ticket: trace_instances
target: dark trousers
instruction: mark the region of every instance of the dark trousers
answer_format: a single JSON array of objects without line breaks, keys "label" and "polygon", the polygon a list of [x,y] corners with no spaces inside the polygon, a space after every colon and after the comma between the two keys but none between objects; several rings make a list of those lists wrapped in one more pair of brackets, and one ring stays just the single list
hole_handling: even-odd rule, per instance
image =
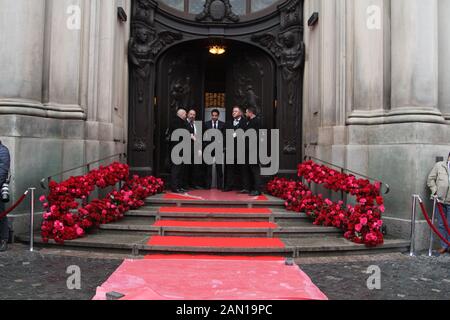
[{"label": "dark trousers", "polygon": [[185,165],[185,178],[183,186],[186,188],[193,187],[203,187],[204,185],[204,175],[202,178],[202,173],[203,165],[199,164],[191,164],[189,165]]},{"label": "dark trousers", "polygon": [[[217,164],[216,165],[216,171],[217,183],[217,187],[218,189],[222,189],[224,188],[223,169],[223,165]],[[206,189],[211,189],[212,185],[213,169],[213,165],[207,165],[207,172]]]},{"label": "dark trousers", "polygon": [[183,187],[184,182],[185,178],[185,166],[184,164],[178,165],[172,164],[171,169],[171,189],[174,191]]},{"label": "dark trousers", "polygon": [[230,165],[226,165],[226,183],[225,188],[230,189],[238,190],[242,190],[243,188],[243,176],[245,173],[245,165],[237,164],[234,164]]},{"label": "dark trousers", "polygon": [[[0,219],[0,240],[6,240],[6,242],[9,238],[9,231],[8,220],[7,216],[2,219]],[[4,203],[0,201],[0,214],[4,212],[5,210],[5,205]]]},{"label": "dark trousers", "polygon": [[244,186],[245,190],[262,192],[263,190],[261,176],[261,170],[260,165],[255,164],[253,165],[247,165],[245,166],[244,175]]}]

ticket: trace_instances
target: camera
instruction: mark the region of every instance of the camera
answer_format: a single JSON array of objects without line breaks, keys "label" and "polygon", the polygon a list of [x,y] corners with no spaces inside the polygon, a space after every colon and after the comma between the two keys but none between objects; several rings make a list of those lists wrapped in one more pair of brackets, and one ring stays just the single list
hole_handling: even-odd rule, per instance
[{"label": "camera", "polygon": [[9,202],[10,200],[9,180],[9,179],[2,185],[0,193],[1,195],[1,201],[5,203]]}]

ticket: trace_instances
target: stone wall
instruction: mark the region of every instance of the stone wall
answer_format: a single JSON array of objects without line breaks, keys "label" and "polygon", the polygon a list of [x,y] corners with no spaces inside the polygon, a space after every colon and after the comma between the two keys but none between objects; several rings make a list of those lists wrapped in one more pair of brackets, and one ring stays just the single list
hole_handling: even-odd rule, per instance
[{"label": "stone wall", "polygon": [[[428,199],[429,193],[426,184],[426,179],[438,156],[446,157],[450,151],[449,92],[450,86],[448,72],[450,57],[449,23],[446,17],[450,11],[450,7],[445,0],[422,1],[418,0],[365,0],[335,1],[332,6],[327,0],[308,0],[305,5],[305,21],[315,12],[320,12],[320,23],[314,27],[305,29],[307,52],[304,121],[304,142],[308,154],[375,178],[380,179],[391,186],[391,191],[386,197],[387,210],[385,219],[389,234],[396,237],[409,238],[411,223],[411,194],[419,194]],[[429,230],[423,218],[419,215],[418,228],[418,249],[423,249],[428,243]]]},{"label": "stone wall", "polygon": [[[41,178],[96,160],[126,151],[128,96],[128,77],[127,50],[129,34],[129,22],[121,22],[117,17],[117,7],[121,6],[130,13],[131,0],[14,0],[0,0],[0,69],[2,73],[0,80],[0,139],[11,150],[13,182],[12,186],[13,202],[30,186],[37,187],[37,198],[44,193],[39,184]],[[30,204],[26,202],[11,215],[14,232],[23,232],[27,229]],[[68,174],[83,174],[82,169]],[[42,211],[40,204],[36,203],[37,212]]]}]

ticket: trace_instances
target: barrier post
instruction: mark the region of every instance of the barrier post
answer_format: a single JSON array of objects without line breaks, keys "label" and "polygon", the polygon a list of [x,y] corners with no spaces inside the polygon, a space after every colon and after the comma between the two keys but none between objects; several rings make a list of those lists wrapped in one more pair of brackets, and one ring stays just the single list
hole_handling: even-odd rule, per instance
[{"label": "barrier post", "polygon": [[[434,234],[432,228],[430,228],[430,240],[429,251],[428,255],[431,257],[432,256],[432,252],[434,239]],[[432,197],[434,198],[433,206],[432,219],[431,219],[433,226],[435,222],[435,217],[436,209],[438,198],[437,196]]]},{"label": "barrier post", "polygon": [[36,188],[29,188],[30,192],[31,190],[30,211],[30,252],[33,252],[34,250],[34,246],[33,248],[34,242],[34,210],[35,212],[34,205],[34,195]]},{"label": "barrier post", "polygon": [[417,198],[418,196],[417,195],[413,195],[412,198],[412,207],[411,226],[411,236],[410,251],[410,255],[411,257],[415,256],[415,232],[416,216]]}]

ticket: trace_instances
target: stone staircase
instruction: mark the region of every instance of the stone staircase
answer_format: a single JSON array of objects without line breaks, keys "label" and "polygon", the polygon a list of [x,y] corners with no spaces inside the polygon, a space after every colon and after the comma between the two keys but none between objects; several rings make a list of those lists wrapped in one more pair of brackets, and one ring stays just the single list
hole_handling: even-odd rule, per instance
[{"label": "stone staircase", "polygon": [[[123,220],[112,224],[101,225],[99,229],[80,239],[65,242],[64,247],[72,249],[130,253],[137,256],[155,254],[209,254],[232,255],[273,255],[290,257],[377,253],[382,252],[404,252],[408,250],[409,241],[387,238],[384,245],[376,248],[368,248],[362,245],[358,245],[344,239],[341,231],[331,227],[314,226],[309,218],[303,214],[285,211],[283,200],[267,196],[264,201],[253,198],[243,199],[240,194],[237,200],[223,199],[197,199],[189,198],[169,199],[162,194],[146,199],[146,206],[138,210],[128,212]],[[53,243],[44,244],[39,236],[35,236],[35,244],[39,246],[57,246]],[[18,236],[21,241],[29,241],[29,236]]]}]

